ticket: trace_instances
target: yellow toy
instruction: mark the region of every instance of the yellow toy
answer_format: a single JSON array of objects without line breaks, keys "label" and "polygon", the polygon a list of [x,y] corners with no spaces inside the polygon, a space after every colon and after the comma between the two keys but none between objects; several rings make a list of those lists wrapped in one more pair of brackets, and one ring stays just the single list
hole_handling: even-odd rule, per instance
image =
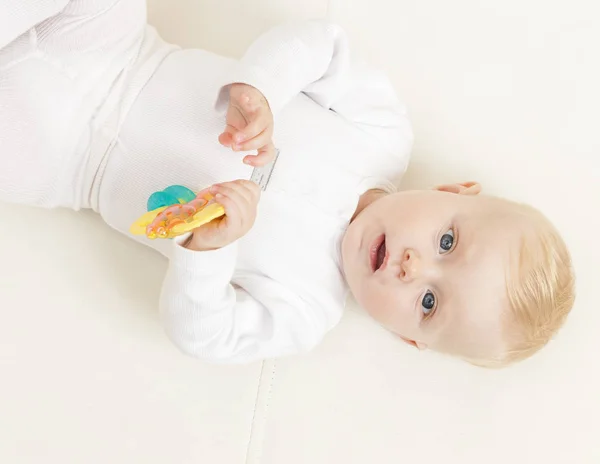
[{"label": "yellow toy", "polygon": [[130,231],[133,235],[145,235],[150,239],[162,238],[167,239],[182,235],[226,214],[223,206],[215,202],[213,197],[207,189],[196,194],[186,187],[175,185],[162,191],[153,193],[150,197],[147,204],[147,212],[132,224]]}]

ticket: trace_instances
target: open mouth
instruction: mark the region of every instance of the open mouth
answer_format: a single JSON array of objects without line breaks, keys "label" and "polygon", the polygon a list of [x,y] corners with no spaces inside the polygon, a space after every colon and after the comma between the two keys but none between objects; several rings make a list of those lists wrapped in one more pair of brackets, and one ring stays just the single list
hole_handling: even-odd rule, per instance
[{"label": "open mouth", "polygon": [[381,269],[384,265],[386,260],[387,252],[385,240],[385,235],[383,235],[377,239],[372,246],[370,252],[371,263],[372,271],[375,272]]}]

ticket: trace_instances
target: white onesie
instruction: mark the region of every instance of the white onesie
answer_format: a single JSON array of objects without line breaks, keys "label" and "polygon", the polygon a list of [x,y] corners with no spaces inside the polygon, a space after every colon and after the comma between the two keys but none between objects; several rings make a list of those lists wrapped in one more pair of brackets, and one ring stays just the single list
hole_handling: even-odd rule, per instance
[{"label": "white onesie", "polygon": [[130,224],[144,212],[149,194],[176,183],[197,190],[217,182],[249,177],[252,169],[241,162],[243,155],[220,146],[216,137],[223,131],[228,83],[245,82],[258,88],[267,98],[275,116],[274,143],[281,152],[266,191],[262,195],[256,222],[249,234],[230,246],[211,252],[193,252],[179,246],[181,239],[167,241],[136,238],[169,256],[170,263],[161,293],[160,312],[168,335],[186,353],[215,362],[247,362],[268,357],[277,357],[312,349],[340,319],[348,295],[339,256],[340,241],[362,193],[376,187],[391,191],[407,166],[412,140],[410,125],[390,83],[382,74],[364,67],[351,66],[346,38],[340,27],[324,21],[299,22],[275,28],[259,38],[239,62],[200,50],[183,50],[163,42],[153,29],[145,24],[144,0],[73,0],[53,18],[26,24],[29,29],[0,51],[0,200],[50,207],[94,208],[112,228],[127,234]]}]

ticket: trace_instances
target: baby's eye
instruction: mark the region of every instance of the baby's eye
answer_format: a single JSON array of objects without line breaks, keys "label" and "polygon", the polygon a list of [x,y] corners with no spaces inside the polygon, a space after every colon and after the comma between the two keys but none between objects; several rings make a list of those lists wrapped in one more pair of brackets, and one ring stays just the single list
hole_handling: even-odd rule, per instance
[{"label": "baby's eye", "polygon": [[422,300],[421,304],[423,313],[425,316],[430,316],[434,311],[436,306],[436,302],[434,294],[431,291],[427,291],[423,297]]},{"label": "baby's eye", "polygon": [[440,245],[439,252],[440,254],[444,254],[452,250],[455,241],[454,237],[454,233],[453,229],[449,229],[449,230],[441,236],[439,247]]}]

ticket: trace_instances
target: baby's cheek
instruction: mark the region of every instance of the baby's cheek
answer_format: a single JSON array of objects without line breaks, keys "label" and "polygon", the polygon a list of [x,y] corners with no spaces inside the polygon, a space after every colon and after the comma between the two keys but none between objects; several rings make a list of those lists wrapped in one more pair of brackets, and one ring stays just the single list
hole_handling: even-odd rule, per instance
[{"label": "baby's cheek", "polygon": [[393,325],[396,318],[393,301],[384,292],[371,290],[365,297],[364,302],[362,305],[373,318],[383,325],[388,328]]},{"label": "baby's cheek", "polygon": [[419,330],[419,319],[415,312],[415,307],[411,296],[396,293],[389,295],[387,299],[381,306],[381,318],[385,320],[385,324],[387,328],[395,333],[411,337],[415,336]]}]

